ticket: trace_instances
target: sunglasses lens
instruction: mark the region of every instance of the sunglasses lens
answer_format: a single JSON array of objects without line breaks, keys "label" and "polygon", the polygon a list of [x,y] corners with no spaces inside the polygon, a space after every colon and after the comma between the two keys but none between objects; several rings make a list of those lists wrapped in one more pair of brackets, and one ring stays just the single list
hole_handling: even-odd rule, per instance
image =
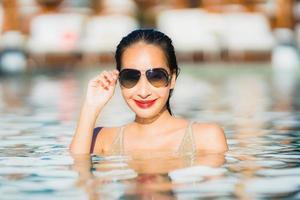
[{"label": "sunglasses lens", "polygon": [[119,75],[119,80],[121,85],[126,88],[131,88],[135,86],[139,80],[139,79],[141,75],[140,71],[132,69],[125,69],[121,71]]},{"label": "sunglasses lens", "polygon": [[148,80],[153,86],[158,87],[163,87],[167,86],[169,82],[169,78],[168,73],[166,70],[158,68],[150,70],[149,69],[146,73],[147,78]]}]

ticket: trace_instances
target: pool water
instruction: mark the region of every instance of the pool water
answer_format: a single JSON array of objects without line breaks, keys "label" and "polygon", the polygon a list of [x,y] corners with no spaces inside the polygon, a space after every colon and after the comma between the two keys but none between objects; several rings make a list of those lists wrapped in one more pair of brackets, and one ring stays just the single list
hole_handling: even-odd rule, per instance
[{"label": "pool water", "polygon": [[[70,155],[68,149],[75,127],[88,79],[105,68],[94,68],[67,70],[62,72],[44,71],[9,77],[0,77],[0,190],[1,199],[172,199],[196,199],[200,198],[223,199],[300,199],[300,74],[298,69],[273,69],[269,64],[201,64],[201,66],[181,63],[181,70],[170,105],[175,115],[200,122],[216,122],[224,127],[230,149],[225,155],[201,154],[179,156],[171,153],[165,154],[158,152],[140,152],[133,156],[85,155]],[[132,120],[134,116],[121,97],[120,90],[117,88],[115,95],[103,111],[97,121],[97,126],[119,126]]]}]

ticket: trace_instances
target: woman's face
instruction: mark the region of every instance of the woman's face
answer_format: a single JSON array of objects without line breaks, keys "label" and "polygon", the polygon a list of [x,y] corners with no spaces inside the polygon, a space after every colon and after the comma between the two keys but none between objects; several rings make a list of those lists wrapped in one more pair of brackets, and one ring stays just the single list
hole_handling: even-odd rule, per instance
[{"label": "woman's face", "polygon": [[156,87],[152,85],[147,79],[145,73],[148,69],[159,68],[164,68],[171,76],[171,72],[167,64],[167,61],[163,52],[160,48],[154,45],[148,44],[143,43],[145,42],[138,42],[128,47],[124,52],[122,56],[122,64],[121,69],[135,69],[143,72],[139,80],[135,86],[131,88],[126,88],[121,85],[123,96],[126,102],[131,109],[135,112],[138,117],[143,118],[151,118],[156,116],[166,105],[168,98],[170,90],[174,88],[175,82],[175,75],[172,76],[170,83],[166,86],[160,87]]}]

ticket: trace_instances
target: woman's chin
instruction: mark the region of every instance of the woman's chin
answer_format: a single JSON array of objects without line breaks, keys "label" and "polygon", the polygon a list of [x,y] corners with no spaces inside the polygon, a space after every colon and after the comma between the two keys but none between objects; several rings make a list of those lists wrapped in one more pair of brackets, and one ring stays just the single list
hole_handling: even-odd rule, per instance
[{"label": "woman's chin", "polygon": [[158,115],[159,114],[159,110],[161,109],[153,107],[151,108],[140,108],[136,106],[135,106],[133,107],[132,108],[132,109],[135,113],[138,118],[143,118],[147,119],[148,118],[152,118]]},{"label": "woman's chin", "polygon": [[164,109],[165,110],[167,109],[155,107],[151,108],[143,109],[134,107],[132,110],[135,112],[137,118],[144,119],[154,119],[156,118],[163,113]]},{"label": "woman's chin", "polygon": [[146,111],[135,111],[137,117],[140,118],[145,119],[152,118],[158,115],[158,112],[148,111],[144,110]]}]

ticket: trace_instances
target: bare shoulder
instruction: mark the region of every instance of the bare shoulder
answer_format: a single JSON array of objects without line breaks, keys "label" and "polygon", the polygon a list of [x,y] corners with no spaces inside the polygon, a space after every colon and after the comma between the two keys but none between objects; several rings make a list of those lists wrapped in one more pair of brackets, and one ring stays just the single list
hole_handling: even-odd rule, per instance
[{"label": "bare shoulder", "polygon": [[104,136],[108,136],[112,134],[118,130],[120,128],[118,127],[102,127],[100,132],[102,133],[100,135]]},{"label": "bare shoulder", "polygon": [[109,148],[109,147],[117,133],[119,129],[119,127],[101,127],[100,131],[98,132],[97,137],[95,143],[94,149],[94,153],[102,153]]},{"label": "bare shoulder", "polygon": [[228,150],[227,142],[223,128],[219,125],[215,123],[195,123],[193,126],[193,130],[194,136],[196,140],[197,148],[200,150],[218,153],[224,152]]}]

